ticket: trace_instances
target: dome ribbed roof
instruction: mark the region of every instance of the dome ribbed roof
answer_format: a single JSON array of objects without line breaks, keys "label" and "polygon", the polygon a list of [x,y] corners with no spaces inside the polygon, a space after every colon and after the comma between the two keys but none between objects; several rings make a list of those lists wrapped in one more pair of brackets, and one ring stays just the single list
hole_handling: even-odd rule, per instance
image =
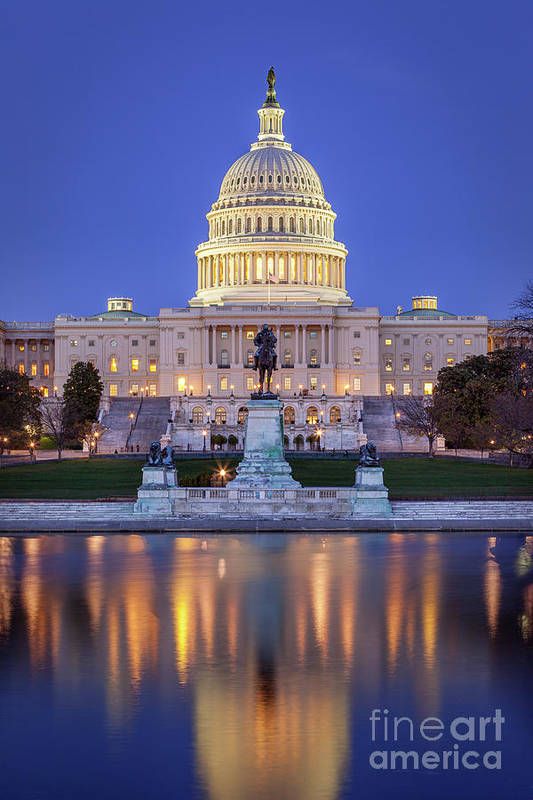
[{"label": "dome ribbed roof", "polygon": [[228,170],[220,186],[219,202],[251,196],[272,196],[279,195],[311,199],[323,203],[325,198],[322,183],[315,169],[304,157],[288,148],[274,145],[254,149],[239,158]]}]

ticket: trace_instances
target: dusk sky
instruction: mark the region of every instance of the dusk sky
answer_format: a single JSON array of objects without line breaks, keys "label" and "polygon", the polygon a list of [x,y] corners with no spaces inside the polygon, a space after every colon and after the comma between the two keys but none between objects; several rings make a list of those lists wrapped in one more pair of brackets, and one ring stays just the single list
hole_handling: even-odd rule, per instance
[{"label": "dusk sky", "polygon": [[386,2],[189,3],[154,1],[17,0],[3,3],[0,11],[1,171],[0,214],[1,320],[50,320],[58,313],[91,314],[104,309],[107,295],[132,295],[136,310],[155,315],[161,307],[184,306],[196,289],[195,245],[207,238],[206,213],[216,199],[224,173],[256,137],[268,66],[276,66],[278,99],[285,110],[284,130],[287,140],[316,167],[337,216],[336,238],[348,245],[347,287],[356,305],[377,305],[385,315],[408,305],[414,293],[439,294],[439,307],[457,313],[483,313],[501,319],[533,273],[533,2],[405,0]]}]

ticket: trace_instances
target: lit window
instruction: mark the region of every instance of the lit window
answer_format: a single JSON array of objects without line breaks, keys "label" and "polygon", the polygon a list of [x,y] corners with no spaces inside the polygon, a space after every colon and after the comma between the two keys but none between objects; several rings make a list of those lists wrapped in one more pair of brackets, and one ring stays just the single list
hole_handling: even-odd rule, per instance
[{"label": "lit window", "polygon": [[222,376],[220,379],[220,390],[225,392],[228,388],[228,380],[227,376]]},{"label": "lit window", "polygon": [[310,353],[310,364],[314,366],[318,364],[318,358],[317,351],[313,349]]},{"label": "lit window", "polygon": [[37,364],[36,362],[32,362],[31,364],[30,371],[32,377],[36,377],[37,375]]},{"label": "lit window", "polygon": [[386,358],[385,361],[385,371],[389,371],[387,372],[393,371],[393,363],[392,358]]},{"label": "lit window", "polygon": [[152,383],[149,386],[149,396],[154,397],[156,396],[157,392],[157,388],[156,384]]},{"label": "lit window", "polygon": [[433,393],[433,383],[431,382],[425,382],[424,385],[424,390],[423,388],[424,395],[432,395]]},{"label": "lit window", "polygon": [[386,395],[390,395],[389,396],[393,394],[395,390],[394,385],[393,383],[386,383],[385,386]]},{"label": "lit window", "polygon": [[49,377],[50,375],[50,366],[49,362],[44,362],[43,365],[43,376],[45,377]]},{"label": "lit window", "polygon": [[203,424],[204,418],[204,413],[201,407],[198,406],[193,408],[192,415],[192,420],[194,424]]},{"label": "lit window", "polygon": [[186,378],[183,376],[179,376],[177,379],[177,384],[178,392],[183,392],[185,391],[186,383]]},{"label": "lit window", "polygon": [[49,397],[49,391],[48,387],[41,387],[41,390],[42,396],[46,398]]},{"label": "lit window", "polygon": [[118,370],[118,361],[116,357],[112,356],[109,363],[109,371],[115,374]]},{"label": "lit window", "polygon": [[453,366],[455,363],[455,358],[451,357],[447,357],[446,362],[448,367],[449,366]]},{"label": "lit window", "polygon": [[334,424],[342,422],[341,421],[341,414],[340,409],[336,406],[335,406],[330,409],[329,420],[330,418],[330,423]]},{"label": "lit window", "polygon": [[132,347],[137,347],[138,345],[138,339],[132,339],[131,343]]},{"label": "lit window", "polygon": [[403,395],[410,395],[411,393],[411,384],[409,383],[403,383]]},{"label": "lit window", "polygon": [[218,407],[215,411],[215,424],[222,425],[226,424],[227,415],[226,414],[226,409],[223,407]]},{"label": "lit window", "polygon": [[115,383],[113,383],[109,385],[109,396],[114,397],[118,396],[118,385]]},{"label": "lit window", "polygon": [[284,390],[286,391],[290,391],[291,389],[291,378],[289,375],[288,377],[284,377]]},{"label": "lit window", "polygon": [[137,396],[139,393],[139,385],[135,383],[130,385],[130,393],[135,396]]},{"label": "lit window", "polygon": [[402,363],[402,370],[405,371],[410,371],[411,367],[411,365],[410,358],[406,357],[404,357]]},{"label": "lit window", "polygon": [[252,377],[247,377],[246,380],[246,386],[247,390],[252,391],[254,388],[254,378]]},{"label": "lit window", "polygon": [[392,339],[390,338],[386,338],[385,341],[385,345],[388,346],[392,346]]},{"label": "lit window", "polygon": [[312,376],[310,379],[310,389],[314,391],[315,390],[317,389],[318,385],[318,379],[316,376]]},{"label": "lit window", "polygon": [[22,343],[21,342],[18,346],[18,350],[21,352],[24,352],[25,350],[25,345]]},{"label": "lit window", "polygon": [[177,355],[177,363],[179,366],[183,366],[185,363],[185,353],[183,352],[178,352]]},{"label": "lit window", "polygon": [[248,350],[247,353],[246,358],[246,362],[248,366],[253,366],[254,362],[254,353],[252,350]]},{"label": "lit window", "polygon": [[284,423],[290,425],[295,424],[295,409],[291,406],[287,406],[284,410]]},{"label": "lit window", "polygon": [[424,355],[424,365],[423,367],[425,371],[431,371],[433,367],[432,354],[428,352],[427,351]]},{"label": "lit window", "polygon": [[359,377],[354,377],[353,380],[353,392],[357,392],[361,390],[361,378]]},{"label": "lit window", "polygon": [[221,339],[227,339],[228,337],[228,331],[222,331],[221,334]]},{"label": "lit window", "polygon": [[248,340],[252,340],[255,338],[255,334],[253,330],[247,330],[246,333],[246,339]]},{"label": "lit window", "polygon": [[149,362],[149,372],[152,373],[156,373],[157,371],[157,363],[156,359],[150,359]]},{"label": "lit window", "polygon": [[318,424],[319,418],[318,411],[315,406],[311,406],[307,409],[306,422],[308,424]]},{"label": "lit window", "polygon": [[70,346],[73,347],[77,347],[78,345],[78,340],[76,339],[71,339],[70,342]]},{"label": "lit window", "polygon": [[132,358],[131,361],[131,368],[132,372],[136,372],[139,371],[139,359],[137,358]]},{"label": "lit window", "polygon": [[20,362],[18,366],[18,371],[20,375],[24,375],[25,373],[25,367],[23,362]]},{"label": "lit window", "polygon": [[453,345],[454,343],[454,338],[447,338],[447,344],[449,345]]},{"label": "lit window", "polygon": [[44,343],[42,346],[43,351],[49,351],[50,348],[48,343]]},{"label": "lit window", "polygon": [[37,350],[37,345],[34,343],[33,342],[30,346],[30,350],[33,352],[36,352]]},{"label": "lit window", "polygon": [[467,346],[471,346],[472,342],[472,339],[470,338],[465,338],[464,341],[464,345]]}]

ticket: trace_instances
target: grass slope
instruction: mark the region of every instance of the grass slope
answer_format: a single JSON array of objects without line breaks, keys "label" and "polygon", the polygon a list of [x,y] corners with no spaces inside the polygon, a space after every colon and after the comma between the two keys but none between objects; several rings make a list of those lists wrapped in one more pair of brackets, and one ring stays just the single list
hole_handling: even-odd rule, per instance
[{"label": "grass slope", "polygon": [[[385,478],[392,499],[494,497],[533,498],[533,471],[471,461],[442,458],[407,458],[384,460]],[[90,460],[73,460],[60,463],[48,462],[2,469],[0,473],[0,498],[65,499],[85,500],[110,497],[133,497],[140,483],[142,460],[128,459],[99,458]],[[293,459],[293,476],[305,486],[353,486],[355,462],[346,460]],[[221,458],[209,460],[183,460],[177,464],[180,478],[191,477],[215,470],[221,466],[231,470],[238,462],[221,454]]]}]

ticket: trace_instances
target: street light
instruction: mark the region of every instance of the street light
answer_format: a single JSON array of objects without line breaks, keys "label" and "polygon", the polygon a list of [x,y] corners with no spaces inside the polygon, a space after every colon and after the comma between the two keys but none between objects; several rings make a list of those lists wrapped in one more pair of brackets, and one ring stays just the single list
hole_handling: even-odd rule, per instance
[{"label": "street light", "polygon": [[203,450],[205,453],[206,449],[206,444],[207,430],[204,428],[202,432],[203,436]]},{"label": "street light", "polygon": [[225,487],[225,483],[226,471],[223,467],[219,470],[219,474],[221,481],[222,487]]}]

